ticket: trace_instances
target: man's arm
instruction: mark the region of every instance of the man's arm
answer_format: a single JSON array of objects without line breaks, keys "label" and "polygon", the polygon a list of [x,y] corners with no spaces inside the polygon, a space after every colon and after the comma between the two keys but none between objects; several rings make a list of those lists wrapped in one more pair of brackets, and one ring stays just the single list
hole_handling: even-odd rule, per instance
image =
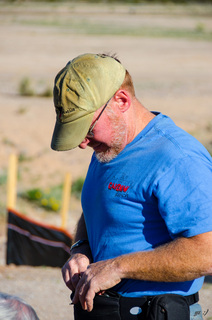
[{"label": "man's arm", "polygon": [[120,257],[116,260],[117,266],[124,278],[128,278],[141,280],[165,282],[169,282],[188,281],[212,273],[212,232],[208,232],[193,237],[187,238],[183,237],[169,243],[161,246],[152,251],[142,252],[135,253],[126,257]]},{"label": "man's arm", "polygon": [[[67,287],[73,291],[76,287],[79,280],[83,273],[87,268],[88,266],[92,261],[92,257],[89,245],[88,243],[85,243],[78,247],[71,250],[71,256],[67,262],[65,264],[62,269],[62,273],[65,284],[66,283]],[[83,212],[78,222],[76,229],[75,237],[74,241],[82,240],[86,240],[87,238],[87,232],[85,224],[84,217]]]},{"label": "man's arm", "polygon": [[84,218],[84,214],[82,213],[76,227],[75,234],[74,242],[75,240],[75,242],[79,240],[86,239],[88,239],[87,235],[87,231]]},{"label": "man's arm", "polygon": [[212,273],[212,231],[189,238],[181,238],[159,247],[151,251],[133,253],[121,256],[116,258],[98,262],[93,264],[90,264],[87,269],[83,274],[76,287],[73,303],[81,302],[82,307],[86,310],[91,311],[93,307],[93,299],[96,293],[110,288],[117,284],[124,278],[141,280],[165,282],[173,282],[193,280],[193,279]]}]

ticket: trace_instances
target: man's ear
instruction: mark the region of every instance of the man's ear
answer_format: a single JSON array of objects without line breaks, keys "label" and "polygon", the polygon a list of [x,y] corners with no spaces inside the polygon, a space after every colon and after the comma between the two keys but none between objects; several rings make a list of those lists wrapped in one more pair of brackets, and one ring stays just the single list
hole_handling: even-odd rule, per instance
[{"label": "man's ear", "polygon": [[117,104],[117,106],[121,112],[124,112],[128,110],[131,104],[131,98],[129,94],[126,90],[122,89],[118,90],[114,95],[114,100]]}]

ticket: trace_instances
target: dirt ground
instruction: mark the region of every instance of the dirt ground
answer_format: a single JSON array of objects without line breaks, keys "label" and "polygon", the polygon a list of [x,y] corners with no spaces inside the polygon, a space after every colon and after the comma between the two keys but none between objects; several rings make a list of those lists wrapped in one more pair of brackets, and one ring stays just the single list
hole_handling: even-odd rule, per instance
[{"label": "dirt ground", "polygon": [[[212,73],[212,41],[178,38],[119,35],[97,35],[78,33],[76,27],[76,22],[93,26],[99,24],[141,28],[151,26],[194,29],[201,24],[208,30],[212,30],[211,16],[207,14],[207,10],[193,15],[178,8],[173,12],[158,6],[150,7],[134,7],[81,6],[73,5],[35,5],[27,3],[6,5],[1,2],[0,7],[0,151],[0,177],[4,177],[7,172],[9,154],[15,153],[21,156],[17,193],[35,187],[50,187],[62,182],[66,172],[70,172],[73,180],[81,176],[85,176],[92,150],[76,150],[56,153],[49,148],[55,119],[52,98],[32,97],[19,96],[18,88],[23,77],[29,77],[39,92],[45,85],[53,86],[53,81],[56,74],[69,60],[82,53],[89,52],[104,52],[117,53],[120,59],[133,76],[138,97],[148,109],[160,111],[170,116],[176,123],[199,139],[208,149],[212,151],[212,93],[211,89]],[[73,319],[72,306],[69,305],[69,291],[64,285],[58,268],[41,267],[37,268],[27,267],[5,266],[6,228],[6,184],[1,182],[0,203],[0,275],[1,291],[17,295],[23,298],[35,308],[41,320]],[[53,213],[47,213],[18,197],[16,209],[35,219],[60,226],[61,220],[60,215]],[[207,278],[200,295],[205,320],[212,319],[212,308],[211,297],[212,289],[211,278]],[[72,233],[81,210],[79,201],[71,197],[67,229]],[[74,20],[74,28],[50,22]]]}]

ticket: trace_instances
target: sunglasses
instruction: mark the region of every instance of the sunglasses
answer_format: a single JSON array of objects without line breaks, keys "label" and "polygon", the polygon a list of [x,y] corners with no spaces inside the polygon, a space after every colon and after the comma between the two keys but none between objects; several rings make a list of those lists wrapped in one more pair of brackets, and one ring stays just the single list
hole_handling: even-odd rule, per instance
[{"label": "sunglasses", "polygon": [[109,102],[111,99],[111,97],[107,102],[98,116],[94,122],[89,129],[89,130],[86,136],[88,138],[93,138],[94,136],[93,130],[96,124],[103,112],[107,106]]}]

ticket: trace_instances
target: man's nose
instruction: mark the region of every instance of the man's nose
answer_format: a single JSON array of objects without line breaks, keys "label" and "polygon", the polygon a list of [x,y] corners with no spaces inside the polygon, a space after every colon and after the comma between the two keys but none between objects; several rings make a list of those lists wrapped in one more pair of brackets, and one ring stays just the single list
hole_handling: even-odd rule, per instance
[{"label": "man's nose", "polygon": [[90,141],[89,139],[85,137],[83,141],[80,143],[78,147],[82,149],[85,149]]}]

